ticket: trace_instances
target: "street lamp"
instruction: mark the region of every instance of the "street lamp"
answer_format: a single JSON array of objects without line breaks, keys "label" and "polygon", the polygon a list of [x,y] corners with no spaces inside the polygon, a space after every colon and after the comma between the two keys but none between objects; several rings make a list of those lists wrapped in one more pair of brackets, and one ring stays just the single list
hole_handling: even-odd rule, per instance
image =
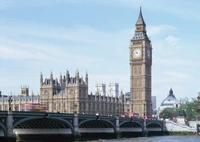
[{"label": "street lamp", "polygon": [[11,104],[13,100],[12,101],[11,96],[9,96],[8,99],[9,107],[9,111],[11,111]]},{"label": "street lamp", "polygon": [[75,115],[77,112],[77,108],[78,106],[76,102],[74,105],[74,111]]},{"label": "street lamp", "polygon": [[118,116],[119,108],[117,106],[116,109],[117,115],[115,116]]}]

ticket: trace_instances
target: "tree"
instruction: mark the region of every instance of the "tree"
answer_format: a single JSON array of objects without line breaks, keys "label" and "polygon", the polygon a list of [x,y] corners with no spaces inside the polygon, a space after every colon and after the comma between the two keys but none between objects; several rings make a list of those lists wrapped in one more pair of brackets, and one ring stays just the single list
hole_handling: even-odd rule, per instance
[{"label": "tree", "polygon": [[196,120],[197,118],[197,112],[198,104],[198,100],[194,98],[193,99],[192,97],[190,102],[188,98],[183,98],[179,100],[180,104],[180,105],[178,109],[180,111],[184,110],[186,114],[186,116],[188,119],[189,120]]},{"label": "tree", "polygon": [[172,107],[168,108],[165,108],[159,115],[160,118],[167,119],[172,119],[173,117],[177,117],[178,116],[178,112],[176,108],[170,108]]}]

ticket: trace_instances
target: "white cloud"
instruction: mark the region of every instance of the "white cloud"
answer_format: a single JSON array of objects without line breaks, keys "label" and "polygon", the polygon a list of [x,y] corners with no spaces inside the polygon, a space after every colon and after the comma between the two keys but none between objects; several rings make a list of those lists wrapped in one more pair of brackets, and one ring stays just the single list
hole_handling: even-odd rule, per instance
[{"label": "white cloud", "polygon": [[2,45],[0,49],[1,57],[1,58],[6,59],[22,59],[20,60],[27,59],[45,60],[49,60],[52,59],[47,56],[38,52],[32,52],[28,50],[23,50],[7,47],[3,46]]},{"label": "white cloud", "polygon": [[[157,64],[165,66],[172,66],[170,67],[177,66],[183,66],[181,67],[186,66],[195,66],[199,64],[190,59],[184,59],[172,57],[171,58],[169,57],[154,57],[153,60],[154,64]],[[167,54],[166,52],[165,54]]]},{"label": "white cloud", "polygon": [[171,35],[167,37],[166,40],[169,44],[173,46],[177,45],[180,40],[180,38],[175,37]]},{"label": "white cloud", "polygon": [[16,2],[12,0],[11,1],[7,0],[1,0],[0,5],[0,10],[10,8],[14,6]]},{"label": "white cloud", "polygon": [[[194,3],[187,1],[183,3],[181,0],[173,1],[175,0],[161,1],[153,0],[149,1],[141,0],[103,0],[99,1],[91,0],[45,0],[21,0],[20,2],[15,0],[1,0],[0,7],[0,9],[10,8],[10,7],[14,8],[15,7],[19,8],[28,7],[32,7],[39,6],[44,7],[58,5],[67,5],[71,4],[72,5],[90,5],[107,6],[124,7],[131,7],[139,9],[140,4],[141,5],[146,9],[151,9],[153,12],[154,10],[168,13],[174,16],[175,15],[186,19],[195,20],[200,20],[200,18],[199,14],[195,14],[199,11],[198,2],[195,6]],[[186,5],[188,7],[192,7],[192,9],[191,9],[186,12],[185,13],[185,9]]]},{"label": "white cloud", "polygon": [[149,36],[155,36],[168,32],[176,30],[176,28],[170,25],[156,25],[152,26],[148,26],[147,28],[147,31]]},{"label": "white cloud", "polygon": [[179,83],[179,85],[185,83],[187,84],[188,83],[194,82],[194,78],[190,75],[182,72],[178,72],[172,71],[173,72],[168,71],[170,72],[163,72],[160,74],[158,74],[158,72],[156,77],[153,77],[153,82],[156,84],[163,84],[163,85],[165,84],[170,85],[168,84],[172,85],[172,84],[174,85],[175,83],[176,87]]},{"label": "white cloud", "polygon": [[167,75],[165,76],[170,77],[178,80],[179,79],[188,79],[190,76],[187,74],[180,72],[164,72],[163,75]]}]

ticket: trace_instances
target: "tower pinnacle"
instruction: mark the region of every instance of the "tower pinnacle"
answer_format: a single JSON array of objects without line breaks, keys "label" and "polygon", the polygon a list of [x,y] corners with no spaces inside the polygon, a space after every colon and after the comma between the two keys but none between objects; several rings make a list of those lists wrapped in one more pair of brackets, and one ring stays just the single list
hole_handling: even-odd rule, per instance
[{"label": "tower pinnacle", "polygon": [[136,21],[136,25],[141,25],[141,24],[145,26],[146,26],[146,25],[143,18],[142,11],[142,7],[140,5],[140,10],[137,22]]}]

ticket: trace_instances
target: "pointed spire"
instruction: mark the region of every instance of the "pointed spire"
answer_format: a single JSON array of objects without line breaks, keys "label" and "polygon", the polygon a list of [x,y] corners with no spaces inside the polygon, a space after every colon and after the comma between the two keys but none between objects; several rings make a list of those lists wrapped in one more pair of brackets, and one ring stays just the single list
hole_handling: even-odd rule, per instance
[{"label": "pointed spire", "polygon": [[170,95],[173,95],[173,92],[172,87],[169,92]]},{"label": "pointed spire", "polygon": [[136,23],[136,25],[139,24],[145,25],[146,27],[146,25],[143,18],[142,13],[142,7],[140,5],[140,11],[138,19]]},{"label": "pointed spire", "polygon": [[53,74],[51,69],[50,76],[51,77],[53,78]]},{"label": "pointed spire", "polygon": [[88,73],[86,69],[86,76],[88,76]]}]

